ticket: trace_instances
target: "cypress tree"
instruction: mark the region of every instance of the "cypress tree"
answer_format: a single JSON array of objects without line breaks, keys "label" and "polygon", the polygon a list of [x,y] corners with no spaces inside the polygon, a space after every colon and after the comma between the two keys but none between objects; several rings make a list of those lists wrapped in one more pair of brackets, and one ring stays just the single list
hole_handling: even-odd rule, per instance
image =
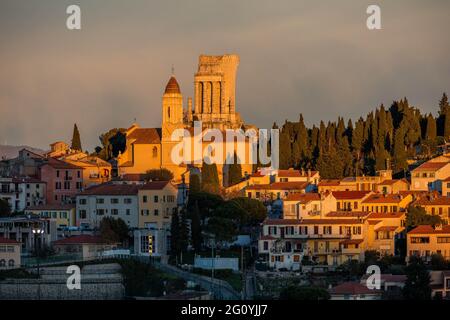
[{"label": "cypress tree", "polygon": [[404,137],[404,129],[401,127],[395,131],[394,141],[393,154],[393,167],[395,173],[404,172],[407,168],[407,155],[405,150]]},{"label": "cypress tree", "polygon": [[205,162],[203,162],[201,173],[202,190],[209,192],[216,193],[218,193],[220,188],[217,167],[215,163],[209,164]]},{"label": "cypress tree", "polygon": [[198,174],[190,174],[189,188],[189,192],[192,193],[196,193],[201,191],[201,187],[200,178]]},{"label": "cypress tree", "polygon": [[80,135],[79,131],[77,127],[77,124],[74,124],[73,133],[73,135],[71,147],[72,150],[81,151],[82,151]]},{"label": "cypress tree", "polygon": [[242,170],[241,165],[242,164],[238,163],[238,159],[236,153],[235,153],[233,157],[234,158],[233,163],[229,165],[228,170],[229,168],[228,175],[228,185],[230,186],[238,183],[243,180],[242,179]]},{"label": "cypress tree", "polygon": [[191,213],[191,235],[192,245],[195,251],[198,252],[201,250],[202,239],[201,228],[200,212],[198,204],[197,200]]},{"label": "cypress tree", "polygon": [[433,142],[436,140],[436,133],[437,135],[436,126],[436,122],[434,118],[430,113],[427,118],[426,136],[426,140]]},{"label": "cypress tree", "polygon": [[170,240],[171,246],[171,253],[173,256],[177,256],[180,252],[180,243],[179,239],[180,229],[180,222],[178,212],[174,212],[172,215],[171,222],[171,236]]}]

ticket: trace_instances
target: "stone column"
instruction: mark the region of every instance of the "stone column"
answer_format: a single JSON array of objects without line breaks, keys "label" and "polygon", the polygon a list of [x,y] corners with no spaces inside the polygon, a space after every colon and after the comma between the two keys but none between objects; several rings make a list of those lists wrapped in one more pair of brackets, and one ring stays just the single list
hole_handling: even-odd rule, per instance
[{"label": "stone column", "polygon": [[195,101],[195,114],[199,114],[200,112],[201,102],[202,96],[201,98],[200,87],[200,83],[197,81],[195,81],[194,97]]},{"label": "stone column", "polygon": [[221,113],[220,92],[220,82],[216,81],[215,80],[212,84],[212,113],[216,114],[220,114]]}]

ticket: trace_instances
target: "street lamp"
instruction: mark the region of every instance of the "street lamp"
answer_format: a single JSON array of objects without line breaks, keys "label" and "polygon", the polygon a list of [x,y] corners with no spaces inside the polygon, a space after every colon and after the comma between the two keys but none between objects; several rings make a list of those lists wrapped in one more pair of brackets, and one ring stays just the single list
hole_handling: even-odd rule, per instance
[{"label": "street lamp", "polygon": [[38,227],[33,227],[32,232],[34,236],[35,247],[36,259],[37,263],[38,283],[38,300],[40,300],[41,293],[40,292],[40,264],[38,247],[40,246],[39,237],[41,235],[45,232],[44,231],[42,228]]}]

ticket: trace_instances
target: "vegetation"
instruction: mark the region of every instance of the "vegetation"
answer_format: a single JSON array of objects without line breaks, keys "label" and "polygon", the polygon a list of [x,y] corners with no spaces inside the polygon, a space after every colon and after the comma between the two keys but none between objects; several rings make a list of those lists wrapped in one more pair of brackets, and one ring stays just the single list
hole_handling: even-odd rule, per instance
[{"label": "vegetation", "polygon": [[201,191],[201,187],[200,176],[197,174],[190,174],[189,185],[189,189],[190,193],[196,193]]},{"label": "vegetation", "polygon": [[421,207],[410,206],[408,209],[406,216],[406,227],[408,231],[420,225],[432,225],[433,227],[439,224],[442,224],[443,222],[440,216],[436,215],[431,215],[427,214],[425,210]]},{"label": "vegetation", "polygon": [[82,151],[80,135],[77,125],[78,124],[74,124],[73,134],[71,148],[73,150]]},{"label": "vegetation", "polygon": [[285,169],[292,167],[319,170],[323,178],[340,178],[351,175],[374,174],[376,170],[382,170],[387,168],[388,164],[392,163],[392,168],[398,177],[405,176],[408,157],[430,157],[436,150],[437,144],[450,137],[450,107],[447,96],[444,94],[439,103],[439,114],[434,118],[431,114],[423,115],[417,108],[410,106],[406,98],[395,102],[387,109],[382,105],[373,112],[369,113],[364,120],[361,116],[354,124],[349,120],[346,126],[343,118],[339,117],[336,122],[320,123],[319,127],[306,128],[302,114],[297,122],[286,121],[280,131],[280,158],[280,168]]},{"label": "vegetation", "polygon": [[330,299],[330,295],[327,290],[319,287],[308,287],[294,286],[290,286],[280,291],[280,300],[310,300],[308,301],[326,300]]},{"label": "vegetation", "polygon": [[228,165],[228,185],[230,186],[238,183],[242,181],[242,168],[240,163],[238,163],[238,158],[236,154],[234,154],[234,155],[233,163]]},{"label": "vegetation", "polygon": [[403,289],[403,294],[406,299],[413,300],[431,300],[430,276],[425,266],[423,261],[419,258],[414,256],[410,258],[409,264],[406,268],[406,272],[407,278],[405,285]]},{"label": "vegetation", "polygon": [[213,193],[219,193],[220,189],[218,173],[216,163],[210,164],[205,163],[207,162],[203,162],[202,167],[201,174],[202,190],[206,192]]},{"label": "vegetation", "polygon": [[144,177],[145,182],[154,181],[171,181],[174,177],[173,173],[170,170],[163,168],[159,169],[152,169],[147,171]]},{"label": "vegetation", "polygon": [[124,128],[114,128],[105,133],[100,135],[99,138],[103,147],[97,146],[95,149],[96,155],[105,160],[109,160],[114,157],[117,157],[119,154],[124,152],[126,148],[126,136]]},{"label": "vegetation", "polygon": [[129,230],[127,224],[120,218],[116,219],[112,217],[104,217],[100,222],[99,231],[100,229],[100,235],[105,241],[114,242],[118,242],[122,243],[129,238]]}]

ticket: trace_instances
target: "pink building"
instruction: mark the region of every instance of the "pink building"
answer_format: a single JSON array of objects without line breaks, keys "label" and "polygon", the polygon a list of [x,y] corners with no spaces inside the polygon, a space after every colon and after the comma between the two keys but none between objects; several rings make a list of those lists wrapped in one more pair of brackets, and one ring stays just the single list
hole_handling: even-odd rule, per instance
[{"label": "pink building", "polygon": [[46,196],[46,204],[60,204],[75,203],[75,196],[83,189],[83,168],[50,157],[47,162],[42,165],[40,169],[40,176],[41,180],[47,183]]}]

